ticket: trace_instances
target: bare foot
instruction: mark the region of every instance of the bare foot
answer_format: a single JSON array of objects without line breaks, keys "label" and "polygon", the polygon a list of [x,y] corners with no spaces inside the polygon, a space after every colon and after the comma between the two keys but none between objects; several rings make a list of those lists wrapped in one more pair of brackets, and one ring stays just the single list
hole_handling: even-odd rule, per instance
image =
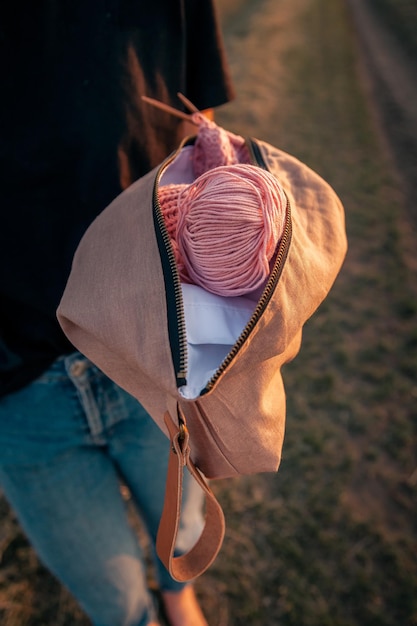
[{"label": "bare foot", "polygon": [[164,604],[165,611],[172,626],[208,626],[196,597],[194,589],[192,585],[188,585],[179,592],[162,592],[162,596]]}]

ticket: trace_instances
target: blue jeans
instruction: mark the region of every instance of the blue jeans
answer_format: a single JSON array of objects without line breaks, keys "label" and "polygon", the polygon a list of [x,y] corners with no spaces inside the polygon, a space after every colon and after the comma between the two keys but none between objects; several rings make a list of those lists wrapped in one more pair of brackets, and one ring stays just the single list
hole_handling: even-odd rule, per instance
[{"label": "blue jeans", "polygon": [[[112,382],[80,353],[58,359],[46,373],[21,391],[11,394],[0,401],[0,483],[25,532],[43,562],[70,590],[96,626],[144,626],[154,618],[141,549],[127,519],[126,504],[120,493],[120,478],[127,485],[149,533],[153,550],[164,498],[169,441],[138,402]],[[202,527],[202,494],[189,478],[185,484],[184,512],[177,546],[179,553],[193,545]],[[172,579],[154,553],[156,573],[160,589],[176,591],[184,586]]]}]

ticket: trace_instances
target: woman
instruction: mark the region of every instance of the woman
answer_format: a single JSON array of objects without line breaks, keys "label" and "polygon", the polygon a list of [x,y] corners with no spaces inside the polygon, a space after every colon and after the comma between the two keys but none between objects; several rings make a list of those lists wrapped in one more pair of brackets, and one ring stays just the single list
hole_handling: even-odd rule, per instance
[{"label": "woman", "polygon": [[[185,129],[177,119],[146,104],[141,98],[144,94],[178,107],[177,92],[183,93],[200,109],[213,108],[232,96],[214,7],[210,0],[154,0],[150,4],[127,0],[63,1],[4,6],[0,26],[1,68],[3,85],[0,112],[2,127],[0,146],[3,225],[0,236],[0,483],[30,541],[47,567],[69,588],[96,626],[154,626],[158,624],[147,587],[145,567],[138,543],[128,523],[119,480],[126,482],[154,543],[163,501],[166,469],[166,439],[136,400],[115,385],[71,346],[58,326],[55,314],[78,242],[90,222],[124,188],[155,166],[174,148]],[[156,573],[167,616],[173,626],[202,626],[206,623],[191,587],[174,582],[156,557]],[[178,551],[190,548],[201,528],[201,498],[188,485]]]}]

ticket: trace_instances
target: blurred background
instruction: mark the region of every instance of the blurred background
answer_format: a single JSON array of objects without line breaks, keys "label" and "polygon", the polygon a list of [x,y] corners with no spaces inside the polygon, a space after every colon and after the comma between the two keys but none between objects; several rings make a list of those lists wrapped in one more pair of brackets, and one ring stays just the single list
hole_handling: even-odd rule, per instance
[{"label": "blurred background", "polygon": [[[332,185],[345,205],[349,246],[348,258],[330,295],[306,326],[302,349],[297,359],[283,370],[287,396],[287,428],[280,472],[212,483],[226,514],[227,532],[222,551],[211,569],[197,581],[198,593],[211,626],[417,626],[417,260],[417,3],[413,0],[217,0],[237,96],[236,100],[217,111],[217,122],[238,134],[256,136],[300,158]],[[0,625],[5,626],[85,626],[89,624],[67,592],[44,569],[29,546],[0,493]]]}]

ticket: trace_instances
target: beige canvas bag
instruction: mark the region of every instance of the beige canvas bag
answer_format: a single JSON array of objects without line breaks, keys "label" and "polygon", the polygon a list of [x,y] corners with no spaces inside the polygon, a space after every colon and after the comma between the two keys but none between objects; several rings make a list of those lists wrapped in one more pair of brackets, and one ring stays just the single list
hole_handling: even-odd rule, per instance
[{"label": "beige canvas bag", "polygon": [[[137,181],[119,196],[99,215],[86,232],[75,255],[72,270],[58,310],[58,319],[70,341],[113,380],[139,400],[172,442],[167,447],[169,462],[165,507],[158,534],[157,551],[174,578],[183,581],[196,577],[212,563],[221,546],[224,533],[223,513],[205,479],[274,471],[279,467],[285,424],[285,395],[280,367],[296,355],[300,348],[302,327],[327,295],[341,267],[347,248],[343,208],[333,189],[318,175],[294,157],[259,139],[245,139],[253,165],[266,169],[280,180],[288,199],[283,237],[279,244],[270,276],[258,301],[235,304],[235,298],[221,298],[214,303],[204,291],[182,286],[158,201],[158,187],[166,180],[190,180],[187,165],[196,138],[189,138],[158,167]],[[173,556],[180,509],[183,469],[186,465],[206,493],[206,525],[198,542],[190,552],[180,557]]]}]

